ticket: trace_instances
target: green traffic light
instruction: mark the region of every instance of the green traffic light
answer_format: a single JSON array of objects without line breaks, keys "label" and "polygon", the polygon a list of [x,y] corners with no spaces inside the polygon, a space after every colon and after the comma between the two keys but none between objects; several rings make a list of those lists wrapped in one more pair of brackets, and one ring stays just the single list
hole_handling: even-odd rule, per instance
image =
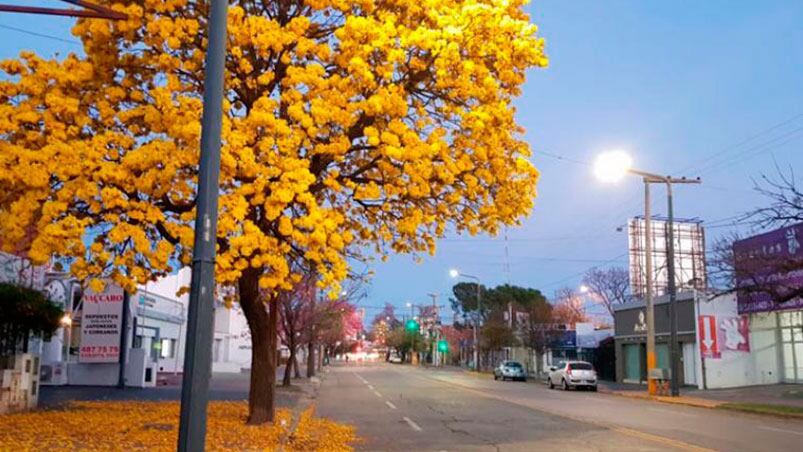
[{"label": "green traffic light", "polygon": [[406,329],[409,331],[418,331],[419,329],[419,325],[417,321],[413,319],[411,319],[406,322]]},{"label": "green traffic light", "polygon": [[448,352],[449,347],[448,346],[448,342],[445,340],[440,340],[438,343],[438,351],[444,353]]}]

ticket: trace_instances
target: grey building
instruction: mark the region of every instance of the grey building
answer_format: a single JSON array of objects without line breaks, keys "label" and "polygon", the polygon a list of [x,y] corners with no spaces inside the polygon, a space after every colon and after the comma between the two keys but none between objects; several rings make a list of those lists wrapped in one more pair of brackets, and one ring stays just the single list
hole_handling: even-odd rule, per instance
[{"label": "grey building", "polygon": [[[646,345],[646,336],[647,330],[645,305],[643,301],[634,301],[614,307],[616,374],[616,382],[635,383],[647,383]],[[685,384],[696,384],[696,366],[698,349],[696,345],[695,322],[695,291],[677,293],[678,335],[679,348],[681,355],[681,381]],[[656,331],[656,352],[657,368],[670,368],[669,341],[670,337],[670,324],[668,296],[664,295],[654,299]]]}]

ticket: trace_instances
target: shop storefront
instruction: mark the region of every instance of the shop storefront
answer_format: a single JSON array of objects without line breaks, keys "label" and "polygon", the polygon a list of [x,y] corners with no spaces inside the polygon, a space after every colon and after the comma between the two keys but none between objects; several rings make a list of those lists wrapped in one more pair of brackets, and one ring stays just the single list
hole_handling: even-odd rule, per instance
[{"label": "shop storefront", "polygon": [[[643,302],[637,301],[616,306],[614,312],[615,334],[616,378],[618,382],[633,383],[646,383],[647,379],[646,343],[647,337],[646,310]],[[685,292],[677,294],[678,333],[678,344],[681,361],[681,381],[687,385],[696,385],[698,371],[696,367],[697,357],[694,298],[694,292]],[[668,296],[660,296],[654,302],[656,329],[656,352],[657,368],[670,369],[670,324]]]},{"label": "shop storefront", "polygon": [[803,297],[794,297],[795,293],[803,286],[803,223],[799,223],[735,242],[733,248],[736,266],[737,302],[739,314],[750,316],[751,333],[761,330],[772,331],[778,350],[778,381],[788,383],[803,383]]}]

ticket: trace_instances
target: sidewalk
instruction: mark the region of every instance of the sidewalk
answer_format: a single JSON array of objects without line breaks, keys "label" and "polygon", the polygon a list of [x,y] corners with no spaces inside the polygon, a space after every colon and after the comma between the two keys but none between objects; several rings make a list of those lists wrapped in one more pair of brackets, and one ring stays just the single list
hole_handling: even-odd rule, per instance
[{"label": "sidewalk", "polygon": [[[737,409],[756,412],[760,411],[767,412],[777,410],[788,414],[799,413],[803,414],[803,385],[783,384],[756,386],[724,389],[702,390],[692,387],[681,387],[679,397],[661,396],[650,396],[647,392],[646,385],[627,384],[599,381],[599,391],[628,397],[707,408],[718,408]],[[756,408],[766,408],[762,410]]]}]

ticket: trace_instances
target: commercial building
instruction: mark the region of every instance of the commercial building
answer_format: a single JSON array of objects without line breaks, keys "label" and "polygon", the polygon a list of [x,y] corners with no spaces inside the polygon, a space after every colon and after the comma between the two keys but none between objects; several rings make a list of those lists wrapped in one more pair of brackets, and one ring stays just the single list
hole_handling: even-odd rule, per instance
[{"label": "commercial building", "polygon": [[[632,383],[647,383],[646,347],[647,335],[646,311],[644,301],[638,300],[614,306],[616,376],[617,382]],[[685,385],[697,385],[697,340],[695,328],[695,303],[697,291],[686,291],[677,294],[678,341],[680,346],[682,363],[680,367],[682,372],[680,379]],[[669,300],[668,294],[653,299],[654,305],[656,329],[656,349],[657,367],[666,369],[670,368],[669,340],[670,334]]]}]

